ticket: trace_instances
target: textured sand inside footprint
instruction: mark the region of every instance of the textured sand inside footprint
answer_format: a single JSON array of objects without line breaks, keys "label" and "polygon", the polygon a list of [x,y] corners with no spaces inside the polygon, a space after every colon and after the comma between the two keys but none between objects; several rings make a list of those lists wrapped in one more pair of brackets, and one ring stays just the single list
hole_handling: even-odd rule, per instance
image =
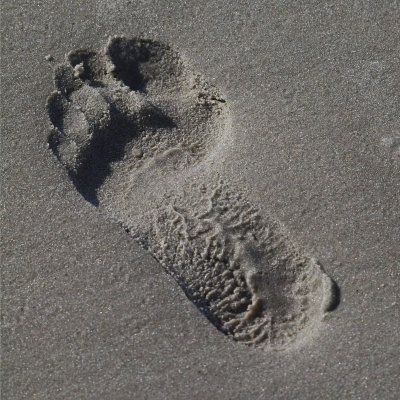
[{"label": "textured sand inside footprint", "polygon": [[335,285],[315,260],[302,254],[282,231],[279,224],[248,203],[240,191],[220,179],[218,173],[211,168],[211,161],[219,157],[224,143],[231,140],[228,106],[219,92],[185,66],[177,52],[166,45],[153,41],[115,37],[109,40],[104,51],[98,53],[80,50],[69,54],[66,61],[55,69],[55,83],[57,90],[49,97],[48,108],[52,129],[49,138],[49,146],[67,170],[78,190],[87,200],[99,207],[111,218],[116,219],[134,239],[154,256],[169,274],[173,275],[188,297],[217,328],[237,340],[251,344],[262,344],[270,348],[284,348],[296,340],[307,336],[319,325],[324,313],[334,308],[337,302]]},{"label": "textured sand inside footprint", "polygon": [[164,200],[157,205],[157,212],[151,211],[133,217],[130,204],[136,201],[135,194],[122,198],[108,196],[108,190],[115,191],[119,188],[104,188],[104,206],[144,248],[148,249],[167,271],[175,277],[189,297],[218,328],[236,339],[250,344],[265,343],[274,348],[284,347],[315,329],[324,314],[334,306],[336,300],[334,284],[315,260],[302,255],[282,232],[278,223],[260,215],[259,211],[248,203],[238,192],[222,182],[206,183],[206,177],[195,174],[199,182],[193,183],[195,179],[188,179],[179,195],[175,192],[164,195]]}]

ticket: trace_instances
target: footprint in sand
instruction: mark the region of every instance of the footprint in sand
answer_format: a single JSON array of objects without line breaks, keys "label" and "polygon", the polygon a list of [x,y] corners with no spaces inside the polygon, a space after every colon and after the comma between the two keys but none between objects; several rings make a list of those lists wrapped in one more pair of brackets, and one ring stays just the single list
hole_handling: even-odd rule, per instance
[{"label": "footprint in sand", "polygon": [[48,145],[66,169],[77,189],[85,198],[115,220],[175,278],[188,297],[217,328],[238,341],[280,349],[308,336],[319,324],[325,312],[334,309],[338,302],[338,288],[314,259],[301,254],[275,221],[261,215],[258,209],[250,204],[237,189],[222,181],[210,165],[222,155],[224,143],[231,140],[228,107],[220,93],[187,68],[177,52],[166,45],[155,41],[114,37],[108,41],[104,51],[98,53],[81,50],[71,52],[64,63],[55,67],[55,90],[48,99],[48,112],[52,125]]}]

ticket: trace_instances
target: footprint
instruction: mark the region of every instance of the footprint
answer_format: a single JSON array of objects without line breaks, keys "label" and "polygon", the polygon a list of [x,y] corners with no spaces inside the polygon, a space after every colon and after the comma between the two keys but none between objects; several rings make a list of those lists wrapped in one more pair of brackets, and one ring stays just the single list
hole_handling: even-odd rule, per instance
[{"label": "footprint", "polygon": [[284,348],[309,335],[319,324],[324,314],[337,306],[339,300],[337,287],[315,260],[300,253],[275,221],[260,214],[259,210],[247,202],[241,193],[222,180],[212,166],[212,160],[220,157],[223,147],[231,138],[228,106],[219,92],[187,68],[178,53],[166,45],[155,41],[114,37],[109,39],[104,51],[98,53],[80,50],[71,52],[64,63],[55,68],[56,91],[49,96],[47,107],[52,126],[49,138],[49,146],[68,172],[77,189],[85,198],[115,220],[175,278],[188,297],[217,328],[237,341],[277,349]]}]

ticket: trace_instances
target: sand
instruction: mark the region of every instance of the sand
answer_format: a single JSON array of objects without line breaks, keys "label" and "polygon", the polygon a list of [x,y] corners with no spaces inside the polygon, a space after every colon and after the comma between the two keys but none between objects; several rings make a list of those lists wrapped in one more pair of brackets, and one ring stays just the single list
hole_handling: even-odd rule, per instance
[{"label": "sand", "polygon": [[146,3],[125,1],[66,2],[61,10],[49,2],[3,4],[2,79],[2,196],[5,205],[2,222],[2,398],[52,399],[57,398],[168,398],[231,399],[396,398],[398,394],[399,347],[400,187],[399,59],[398,4],[285,4],[194,2],[170,5],[163,2]]}]

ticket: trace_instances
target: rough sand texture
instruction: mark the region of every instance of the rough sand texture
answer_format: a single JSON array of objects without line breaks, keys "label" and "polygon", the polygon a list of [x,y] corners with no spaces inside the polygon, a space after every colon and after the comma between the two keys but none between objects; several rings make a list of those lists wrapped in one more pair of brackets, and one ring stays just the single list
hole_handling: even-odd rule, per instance
[{"label": "rough sand texture", "polygon": [[[292,2],[195,2],[175,3],[119,0],[75,2],[29,2],[20,0],[2,5],[2,157],[2,304],[2,399],[127,399],[131,398],[268,399],[396,399],[399,391],[399,244],[400,240],[399,85],[399,6],[397,2],[326,3]],[[333,290],[331,276],[340,288],[340,304],[334,311]]]}]

